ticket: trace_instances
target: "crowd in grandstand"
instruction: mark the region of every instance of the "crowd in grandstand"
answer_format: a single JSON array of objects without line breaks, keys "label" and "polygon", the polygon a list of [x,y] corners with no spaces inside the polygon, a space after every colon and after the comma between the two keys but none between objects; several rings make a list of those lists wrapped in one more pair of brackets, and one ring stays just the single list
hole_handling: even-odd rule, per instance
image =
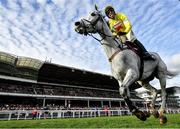
[{"label": "crowd in grandstand", "polygon": [[78,96],[99,97],[103,97],[105,96],[109,98],[119,98],[119,92],[117,91],[108,90],[96,89],[79,88],[69,87],[51,86],[47,86],[29,85],[30,86],[24,85],[18,85],[4,84],[2,85],[1,83],[0,88],[0,92],[18,93],[26,94],[30,94],[47,95],[55,95],[72,96]]},{"label": "crowd in grandstand", "polygon": [[93,110],[97,109],[100,110],[104,110],[106,108],[113,110],[126,110],[128,109],[127,106],[117,107],[111,107],[111,108],[107,106],[99,107],[66,107],[62,105],[49,104],[46,106],[34,105],[26,104],[28,105],[24,104],[0,104],[0,111],[11,110],[34,110],[32,109],[41,110]]},{"label": "crowd in grandstand", "polygon": [[1,104],[0,106],[0,110],[31,110],[35,109],[40,110],[48,110],[46,109],[51,110],[60,110],[64,109],[64,107],[59,105],[52,105],[50,104],[44,107],[42,106],[37,105],[33,105],[27,104],[28,105],[24,104]]}]

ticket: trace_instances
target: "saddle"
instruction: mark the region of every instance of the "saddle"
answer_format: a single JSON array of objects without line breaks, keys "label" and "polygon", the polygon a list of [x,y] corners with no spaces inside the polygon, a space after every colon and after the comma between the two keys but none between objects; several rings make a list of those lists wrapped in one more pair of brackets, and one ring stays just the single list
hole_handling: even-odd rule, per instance
[{"label": "saddle", "polygon": [[129,49],[136,53],[141,59],[143,59],[143,55],[138,46],[134,43],[130,41],[126,41],[123,46],[123,49]]}]

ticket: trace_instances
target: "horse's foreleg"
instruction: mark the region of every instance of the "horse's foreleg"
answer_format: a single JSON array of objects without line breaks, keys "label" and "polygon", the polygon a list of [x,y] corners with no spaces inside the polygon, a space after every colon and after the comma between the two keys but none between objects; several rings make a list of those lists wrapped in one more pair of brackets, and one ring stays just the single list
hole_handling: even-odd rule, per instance
[{"label": "horse's foreleg", "polygon": [[147,120],[146,119],[146,114],[145,116],[144,112],[141,111],[136,108],[136,107],[129,98],[130,97],[123,97],[126,103],[127,104],[130,111],[130,113],[131,111],[133,115],[134,115],[139,119],[143,121]]},{"label": "horse's foreleg", "polygon": [[144,113],[136,108],[133,104],[131,100],[129,99],[130,97],[129,86],[133,84],[138,78],[137,72],[136,72],[132,70],[128,70],[125,77],[124,78],[124,79],[121,84],[121,81],[117,81],[119,82],[119,87],[120,85],[119,90],[120,94],[124,99],[126,103],[127,104],[129,109],[132,113],[132,114],[136,115],[136,117],[143,121],[147,120],[146,119],[146,117]]},{"label": "horse's foreleg", "polygon": [[119,92],[121,96],[122,96],[126,103],[131,113],[132,111],[133,110],[137,108],[133,105],[133,104],[131,100],[129,99],[130,97],[129,88],[126,88],[126,91],[124,91],[124,87],[122,87],[122,82],[118,80],[119,86]]},{"label": "horse's foreleg", "polygon": [[138,78],[137,72],[135,70],[129,69],[126,73],[126,74],[121,84],[119,82],[120,88],[120,95],[124,97],[130,97],[129,86],[133,84]]}]

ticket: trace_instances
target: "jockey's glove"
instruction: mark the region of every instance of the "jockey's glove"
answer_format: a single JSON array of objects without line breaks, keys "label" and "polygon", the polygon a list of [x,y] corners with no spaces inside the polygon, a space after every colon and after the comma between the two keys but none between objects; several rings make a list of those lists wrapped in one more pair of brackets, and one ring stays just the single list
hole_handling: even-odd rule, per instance
[{"label": "jockey's glove", "polygon": [[126,35],[128,33],[124,32],[118,32],[117,34],[120,36]]}]

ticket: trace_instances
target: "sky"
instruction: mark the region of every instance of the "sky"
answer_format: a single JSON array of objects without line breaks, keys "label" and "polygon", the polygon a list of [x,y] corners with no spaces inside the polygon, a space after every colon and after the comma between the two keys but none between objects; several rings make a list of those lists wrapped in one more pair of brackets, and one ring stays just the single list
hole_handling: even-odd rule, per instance
[{"label": "sky", "polygon": [[[144,45],[147,49],[149,51],[157,52],[168,66],[168,69],[180,72],[180,0],[0,0],[0,51],[10,53],[19,56],[24,56],[38,59],[43,61],[47,60],[51,60],[52,63],[68,66],[95,72],[111,75],[110,66],[103,49],[99,43],[91,37],[79,35],[74,30],[74,22],[82,18],[86,18],[90,12],[94,10],[95,3],[104,14],[104,8],[108,5],[113,6],[117,12],[121,12],[127,15],[131,22],[136,36]],[[180,76],[178,76],[168,81],[168,86],[180,86]],[[151,83],[157,87],[158,87],[157,80]]]}]

